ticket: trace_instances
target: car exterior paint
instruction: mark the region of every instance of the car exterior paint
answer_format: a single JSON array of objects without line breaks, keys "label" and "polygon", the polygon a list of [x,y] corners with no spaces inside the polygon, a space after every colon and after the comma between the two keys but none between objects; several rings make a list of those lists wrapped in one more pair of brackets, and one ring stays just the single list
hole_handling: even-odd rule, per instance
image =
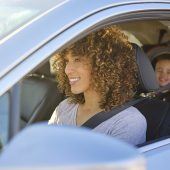
[{"label": "car exterior paint", "polygon": [[[154,19],[168,19],[170,15],[170,0],[107,0],[109,1],[95,0],[91,1],[87,0],[75,1],[77,0],[68,0],[59,5],[54,6],[26,23],[24,25],[0,40],[0,52],[1,56],[0,73],[0,94],[1,96],[11,89],[18,89],[18,82],[31,71],[44,62],[48,60],[51,55],[58,50],[62,49],[71,43],[86,35],[96,29],[100,28],[104,25],[109,24],[115,24],[127,21],[143,19],[147,18]],[[139,148],[140,152],[145,158],[147,162],[147,169],[152,170],[165,169],[169,169],[170,141],[168,138]],[[13,115],[14,122],[12,118],[11,120],[15,126],[10,125],[13,130],[15,135],[17,131],[16,125],[18,116],[16,112],[18,108],[9,116]],[[15,98],[18,94],[14,95]]]}]

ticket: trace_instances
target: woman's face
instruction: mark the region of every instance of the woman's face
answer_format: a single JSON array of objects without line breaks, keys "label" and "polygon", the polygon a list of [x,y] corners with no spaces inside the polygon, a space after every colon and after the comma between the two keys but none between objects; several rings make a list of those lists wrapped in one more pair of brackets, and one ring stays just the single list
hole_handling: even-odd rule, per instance
[{"label": "woman's face", "polygon": [[69,81],[71,88],[71,92],[74,94],[78,94],[83,93],[89,90],[90,90],[91,75],[92,69],[90,62],[85,59],[85,57],[74,56],[70,53],[68,53],[65,57],[66,63],[65,72],[69,80]]},{"label": "woman's face", "polygon": [[158,81],[160,86],[164,86],[168,84],[169,82],[170,84],[170,60],[166,59],[168,60],[159,60],[156,64],[155,69],[157,81]]}]

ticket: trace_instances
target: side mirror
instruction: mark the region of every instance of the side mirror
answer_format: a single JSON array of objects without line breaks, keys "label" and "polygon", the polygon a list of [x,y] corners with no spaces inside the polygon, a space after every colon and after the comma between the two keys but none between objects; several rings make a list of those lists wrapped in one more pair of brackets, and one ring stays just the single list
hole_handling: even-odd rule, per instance
[{"label": "side mirror", "polygon": [[136,148],[123,142],[105,135],[96,133],[90,130],[84,128],[80,128],[65,126],[48,125],[43,123],[38,123],[40,124],[35,124],[26,128],[17,135],[13,139],[5,148],[0,157],[0,169],[7,168],[12,169],[17,167],[17,169],[23,169],[23,167],[29,169],[48,169],[53,168],[63,170],[86,170],[90,170],[94,169],[103,170],[119,169],[124,170],[132,170],[136,169],[145,170],[145,159],[139,152]]}]

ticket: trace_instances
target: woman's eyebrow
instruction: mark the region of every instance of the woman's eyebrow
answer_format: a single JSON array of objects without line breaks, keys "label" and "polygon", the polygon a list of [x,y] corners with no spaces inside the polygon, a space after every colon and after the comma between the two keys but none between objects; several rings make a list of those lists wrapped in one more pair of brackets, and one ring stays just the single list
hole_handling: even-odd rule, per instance
[{"label": "woman's eyebrow", "polygon": [[67,60],[68,59],[67,55],[65,55],[63,56],[64,60]]},{"label": "woman's eyebrow", "polygon": [[75,58],[81,58],[79,55],[73,54],[72,53],[72,57]]}]

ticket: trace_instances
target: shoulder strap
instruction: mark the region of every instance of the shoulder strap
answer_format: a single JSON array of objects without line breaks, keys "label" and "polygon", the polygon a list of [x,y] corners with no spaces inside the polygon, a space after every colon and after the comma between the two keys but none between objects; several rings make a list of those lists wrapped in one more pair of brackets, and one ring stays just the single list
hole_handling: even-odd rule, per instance
[{"label": "shoulder strap", "polygon": [[85,122],[86,123],[82,124],[83,127],[87,127],[92,129],[94,128],[103,122],[112,117],[118,113],[133,105],[137,104],[137,103],[142,101],[146,98],[142,97],[141,98],[131,101],[127,103],[120,107],[121,106],[112,109],[110,112],[105,112],[103,111],[96,114]]}]

